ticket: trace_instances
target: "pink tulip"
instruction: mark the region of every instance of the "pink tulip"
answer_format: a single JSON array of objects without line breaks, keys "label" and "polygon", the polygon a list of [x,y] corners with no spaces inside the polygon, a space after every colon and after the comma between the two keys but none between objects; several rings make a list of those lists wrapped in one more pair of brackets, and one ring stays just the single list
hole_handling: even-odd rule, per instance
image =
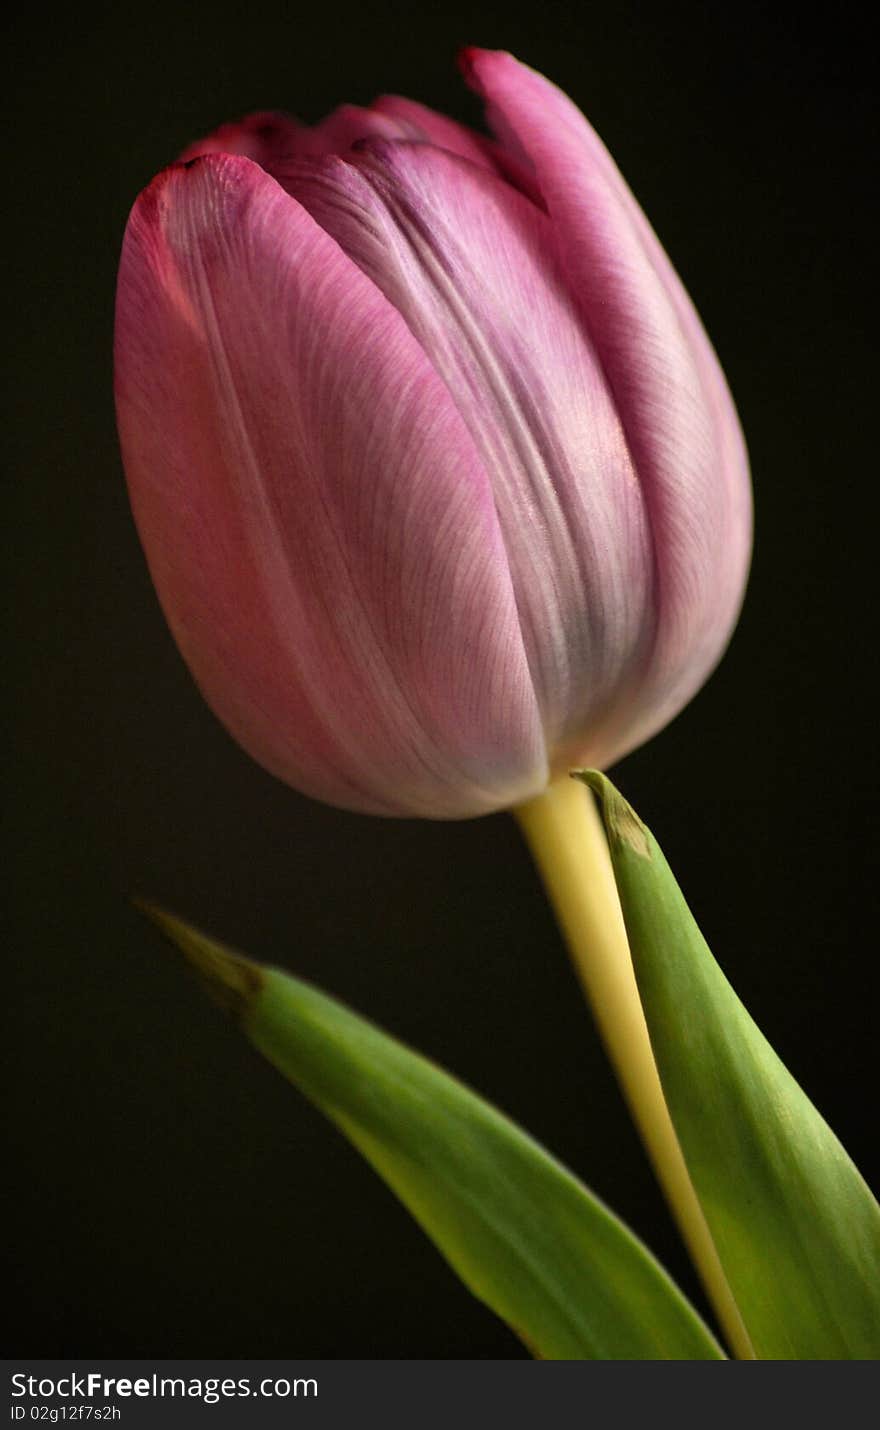
[{"label": "pink tulip", "polygon": [[265,768],[310,795],[352,809],[395,815],[462,817],[524,802],[571,765],[608,766],[663,727],[696,692],[720,657],[739,612],[750,552],[751,511],[747,461],[738,421],[716,357],[678,278],[609,156],[577,108],[550,83],[503,52],[466,51],[466,77],[485,99],[494,142],[404,98],[380,98],[367,110],[344,106],[311,130],[281,116],[259,115],[221,129],[160,174],[136,201],[124,239],[117,301],[116,390],[122,450],[136,519],[166,619],[204,695],[227,728]]}]

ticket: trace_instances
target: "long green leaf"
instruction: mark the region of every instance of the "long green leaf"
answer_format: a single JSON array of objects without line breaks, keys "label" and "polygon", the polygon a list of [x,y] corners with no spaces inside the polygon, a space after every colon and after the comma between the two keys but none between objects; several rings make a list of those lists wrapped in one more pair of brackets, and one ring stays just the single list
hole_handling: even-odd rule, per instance
[{"label": "long green leaf", "polygon": [[504,1319],[538,1357],[560,1359],[721,1359],[723,1354],[689,1303],[648,1251],[602,1203],[517,1126],[445,1072],[317,990],[280,971],[252,963],[162,911],[144,906],[237,1018],[256,1047],[339,1126],[404,1203],[471,1291]]},{"label": "long green leaf", "polygon": [[606,777],[591,771],[581,775],[599,797],[647,1024],[670,1114],[723,1266],[759,1359],[872,1359],[880,1355],[880,1208],[847,1153],[758,1029],[711,954],[654,837]]}]

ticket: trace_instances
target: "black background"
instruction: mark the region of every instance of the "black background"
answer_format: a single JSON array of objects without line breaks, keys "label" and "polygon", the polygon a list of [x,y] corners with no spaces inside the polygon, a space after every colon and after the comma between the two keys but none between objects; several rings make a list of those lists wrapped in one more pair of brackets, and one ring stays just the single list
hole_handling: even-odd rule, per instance
[{"label": "black background", "polygon": [[459,825],[375,821],[314,805],[270,779],[231,743],[199,698],[162,622],[131,521],[115,439],[110,356],[115,269],[125,217],[137,190],[189,140],[250,109],[278,106],[315,121],[337,103],[395,90],[479,124],[479,107],[455,74],[459,42],[509,48],[557,81],[580,103],[612,150],[692,292],[729,375],[751,449],[756,496],[757,550],[744,615],[726,659],[707,687],[670,728],[618,767],[614,778],[658,835],[713,948],[751,1011],[867,1173],[875,1146],[876,1004],[870,993],[874,747],[876,359],[868,303],[876,262],[870,191],[877,155],[867,89],[873,53],[839,6],[832,20],[743,5],[538,4],[300,6],[271,3],[74,9],[8,22],[4,177],[12,480],[6,485],[7,671],[14,700],[9,756],[9,1133],[4,1238],[18,1308],[7,1352],[37,1355],[479,1357],[524,1355],[516,1339],[475,1302],[356,1154],[225,1023],[126,902],[132,891],[150,894],[241,947],[313,979],[446,1064],[526,1124],[631,1221],[690,1291],[694,1283],[625,1116],[514,823],[504,815]]}]

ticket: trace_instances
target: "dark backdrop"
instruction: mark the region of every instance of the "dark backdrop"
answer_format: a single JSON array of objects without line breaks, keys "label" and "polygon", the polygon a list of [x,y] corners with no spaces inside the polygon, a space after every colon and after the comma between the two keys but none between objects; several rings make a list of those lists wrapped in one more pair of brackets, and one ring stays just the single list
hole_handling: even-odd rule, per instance
[{"label": "dark backdrop", "polygon": [[875,328],[866,308],[877,257],[867,189],[877,156],[866,83],[872,52],[846,26],[846,9],[795,25],[752,6],[486,3],[477,6],[219,4],[193,10],[168,4],[45,12],[8,28],[4,169],[12,397],[6,527],[10,628],[5,648],[15,706],[9,752],[9,1152],[4,1239],[18,1311],[7,1348],[34,1355],[513,1357],[524,1354],[511,1334],[471,1298],[359,1157],[225,1023],[126,902],[143,890],[251,952],[308,976],[445,1063],[525,1123],[623,1213],[691,1290],[693,1282],[627,1121],[517,831],[506,816],[452,826],[370,820],[317,806],[274,782],[232,744],[199,698],[161,620],[130,519],[113,426],[110,355],[115,264],[127,211],[139,188],[190,139],[249,108],[283,107],[314,121],[338,102],[396,90],[478,123],[452,61],[460,41],[510,48],[568,89],[603,134],[694,295],[732,382],[752,452],[758,539],[746,608],[728,656],[705,690],[669,729],[617,768],[616,779],[659,836],[717,955],[759,1023],[867,1172],[874,1149],[876,1006],[865,985],[873,967],[870,823],[876,721],[868,615],[874,595]]}]

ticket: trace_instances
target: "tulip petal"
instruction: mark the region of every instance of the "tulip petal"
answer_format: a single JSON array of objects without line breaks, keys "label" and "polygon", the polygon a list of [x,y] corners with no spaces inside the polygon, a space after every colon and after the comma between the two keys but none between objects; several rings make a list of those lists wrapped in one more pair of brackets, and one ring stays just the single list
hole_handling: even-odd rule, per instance
[{"label": "tulip petal", "polygon": [[334,237],[398,308],[445,381],[472,434],[491,478],[512,574],[528,658],[548,742],[567,759],[568,744],[577,737],[603,763],[611,753],[605,718],[627,695],[642,668],[646,638],[652,635],[650,535],[644,505],[611,393],[554,251],[554,235],[546,215],[499,177],[433,145],[370,143],[355,164],[336,160],[279,171],[280,180]]},{"label": "tulip petal", "polygon": [[286,114],[272,111],[259,111],[236,121],[224,124],[207,136],[187,146],[178,158],[178,163],[187,163],[193,159],[211,154],[226,154],[246,157],[268,169],[275,163],[309,151],[307,137],[311,131]]},{"label": "tulip petal", "polygon": [[470,49],[462,57],[467,79],[486,101],[489,123],[512,154],[532,167],[559,240],[571,290],[576,295],[618,406],[650,516],[654,541],[656,626],[650,661],[618,755],[648,738],[682,707],[714,667],[728,639],[740,607],[751,547],[751,501],[746,453],[733,404],[713,350],[682,285],[608,153],[578,109],[556,87],[506,53]]},{"label": "tulip petal", "polygon": [[370,812],[448,817],[474,814],[521,800],[546,782],[543,740],[521,638],[510,576],[486,473],[453,403],[399,314],[300,206],[248,158],[213,155],[163,172],[137,201],[125,235],[117,305],[117,406],[133,508],[159,595],[178,644],[210,704],[237,739],[272,772],[322,800]]},{"label": "tulip petal", "polygon": [[[368,138],[400,139],[425,137],[425,129],[414,127],[414,118],[405,112],[398,118],[392,105],[386,112],[379,101],[368,109],[348,104],[340,106],[315,126],[308,126],[281,112],[260,111],[223,125],[204,138],[188,146],[179,157],[178,163],[215,153],[225,153],[250,158],[271,174],[281,164],[292,159],[347,153],[355,143]],[[468,131],[447,119],[451,143],[456,131],[461,130],[462,152],[482,153],[477,135],[470,136],[471,144],[464,146]],[[422,111],[423,106],[413,105],[413,110]],[[486,158],[482,161],[491,167],[491,161]],[[430,116],[432,111],[424,110],[425,115]]]},{"label": "tulip petal", "polygon": [[371,105],[371,112],[383,115],[397,123],[399,133],[393,137],[428,143],[469,160],[481,167],[497,171],[490,155],[495,146],[492,141],[452,119],[417,102],[398,95],[381,95]]},{"label": "tulip petal", "polygon": [[367,108],[343,103],[316,126],[309,126],[280,111],[260,111],[219,127],[206,137],[189,145],[179,156],[178,163],[213,153],[228,153],[250,158],[271,173],[290,159],[338,154],[344,156],[358,142],[370,139],[398,139],[429,142],[506,177],[536,202],[543,203],[532,176],[500,144],[425,106],[400,96],[380,96]]},{"label": "tulip petal", "polygon": [[399,134],[385,136],[430,143],[505,178],[542,208],[543,201],[528,163],[491,139],[419,103],[397,95],[384,95],[377,98],[370,107],[371,113],[384,115],[398,124]]},{"label": "tulip petal", "polygon": [[340,106],[317,125],[312,132],[322,147],[314,149],[313,153],[328,154],[333,153],[344,155],[355,144],[362,140],[373,138],[391,140],[411,137],[409,122],[390,112],[384,112],[374,103],[368,108],[347,104]]}]

